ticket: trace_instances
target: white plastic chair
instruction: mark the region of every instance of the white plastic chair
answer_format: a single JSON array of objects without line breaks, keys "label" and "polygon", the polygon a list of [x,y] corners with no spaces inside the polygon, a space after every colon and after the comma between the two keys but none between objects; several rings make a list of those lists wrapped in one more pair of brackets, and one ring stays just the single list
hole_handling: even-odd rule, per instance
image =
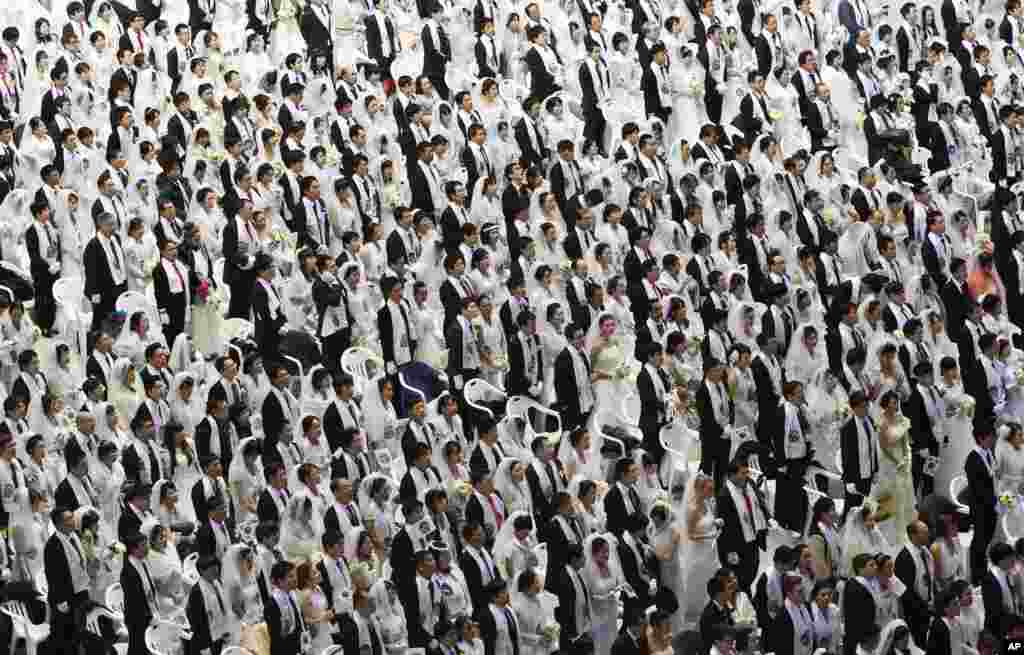
[{"label": "white plastic chair", "polygon": [[961,513],[970,514],[970,508],[959,500],[959,494],[967,485],[967,479],[965,475],[957,475],[950,481],[949,492],[950,499]]},{"label": "white plastic chair", "polygon": [[198,569],[196,568],[199,555],[196,551],[187,556],[182,565],[183,569],[183,578],[190,587],[197,583],[199,579]]},{"label": "white plastic chair", "polygon": [[486,413],[489,417],[494,418],[493,412],[488,408],[482,404],[486,399],[497,397],[507,398],[506,393],[480,378],[476,378],[465,383],[463,389],[463,395],[467,404],[471,407],[479,411]]},{"label": "white plastic chair", "polygon": [[[221,651],[221,655],[253,655],[252,652],[246,649],[239,646],[230,646],[225,648]],[[332,648],[342,648],[339,646],[335,646]]]},{"label": "white plastic chair", "polygon": [[530,423],[530,419],[529,412],[531,409],[543,415],[555,418],[557,421],[557,426],[555,430],[558,434],[562,434],[562,421],[559,413],[526,396],[512,396],[507,399],[506,404],[506,415],[513,418],[522,418],[526,423]]},{"label": "white plastic chair", "polygon": [[[666,439],[666,431],[670,429],[672,425],[666,425],[659,431],[659,440],[661,447],[675,459],[676,457],[683,466],[683,470],[688,470],[688,454],[674,448],[672,444]],[[669,473],[668,488],[669,490],[673,489],[673,485],[676,473],[679,467],[673,464]]]},{"label": "white plastic chair", "polygon": [[191,633],[185,630],[178,624],[166,621],[159,621],[146,629],[144,641],[151,655],[173,655],[181,651],[181,640],[191,639]]},{"label": "white plastic chair", "polygon": [[135,312],[145,312],[151,325],[156,326],[161,325],[159,311],[154,301],[150,300],[146,295],[136,291],[125,291],[118,298],[115,304],[116,309],[124,312],[127,316],[128,321]]},{"label": "white plastic chair", "polygon": [[19,639],[25,641],[25,651],[27,655],[35,655],[39,644],[50,636],[50,624],[46,622],[38,624],[32,622],[27,609],[22,602],[14,601],[0,606],[0,611],[10,617],[12,624],[11,653],[14,652],[14,646]]},{"label": "white plastic chair", "polygon": [[[339,645],[333,645],[325,648],[319,655],[341,655],[343,652],[343,647]],[[222,651],[222,655],[230,655],[223,651]]]},{"label": "white plastic chair", "polygon": [[123,617],[125,606],[124,592],[120,583],[116,582],[110,585],[106,590],[104,603],[111,611]]},{"label": "white plastic chair", "polygon": [[377,358],[376,354],[368,349],[360,347],[351,347],[342,354],[340,363],[342,370],[353,377],[355,384],[355,388],[357,392],[361,391],[366,384],[370,380],[370,376],[367,366],[367,362]]}]

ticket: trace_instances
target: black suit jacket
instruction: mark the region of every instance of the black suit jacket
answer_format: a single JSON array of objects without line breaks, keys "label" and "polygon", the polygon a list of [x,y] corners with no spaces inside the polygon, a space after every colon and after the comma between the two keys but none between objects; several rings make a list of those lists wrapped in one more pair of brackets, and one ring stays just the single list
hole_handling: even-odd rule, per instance
[{"label": "black suit jacket", "polygon": [[717,627],[721,625],[734,625],[735,621],[730,610],[720,607],[713,601],[709,601],[702,612],[699,621],[699,631],[704,653],[708,653],[712,647]]},{"label": "black suit jacket", "polygon": [[124,565],[121,570],[120,581],[122,587],[124,602],[124,615],[125,623],[131,630],[131,626],[144,626],[149,624],[153,617],[147,598],[145,590],[146,588],[141,575],[126,555],[124,559]]},{"label": "black suit jacket", "polygon": [[904,546],[897,555],[895,562],[895,574],[906,587],[901,599],[901,604],[903,615],[909,624],[920,625],[927,623],[932,613],[926,600],[919,595],[916,584],[917,570],[914,559],[908,550],[909,546]]},{"label": "black suit jacket", "polygon": [[874,627],[876,618],[876,604],[871,592],[858,581],[852,578],[847,580],[843,595],[843,601],[845,621],[844,642],[858,644]]},{"label": "black suit jacket", "polygon": [[982,593],[985,612],[985,629],[995,634],[1004,635],[1009,627],[1013,614],[1005,608],[1003,604],[1002,587],[990,570],[984,574],[982,581]]},{"label": "black suit jacket", "polygon": [[301,611],[296,602],[290,596],[289,601],[292,607],[292,612],[297,618],[298,626],[288,635],[282,634],[282,617],[281,610],[277,602],[272,598],[265,604],[264,615],[270,635],[272,655],[299,655],[301,648],[301,633],[305,628],[301,615]]}]

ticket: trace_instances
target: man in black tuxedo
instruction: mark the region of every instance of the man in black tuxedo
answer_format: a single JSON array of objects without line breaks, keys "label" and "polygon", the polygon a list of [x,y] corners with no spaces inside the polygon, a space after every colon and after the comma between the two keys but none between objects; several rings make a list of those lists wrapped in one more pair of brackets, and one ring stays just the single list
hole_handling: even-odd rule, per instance
[{"label": "man in black tuxedo", "polygon": [[157,612],[157,590],[149,567],[145,559],[148,542],[147,537],[138,532],[128,536],[125,544],[127,553],[120,577],[124,602],[124,620],[128,633],[128,655],[149,655],[149,650],[145,643],[145,633]]},{"label": "man in black tuxedo", "polygon": [[115,234],[114,216],[104,211],[95,218],[96,234],[87,244],[83,256],[83,266],[85,273],[84,294],[90,301],[93,307],[92,330],[98,330],[114,309],[117,298],[127,289],[127,266],[119,235]]},{"label": "man in black tuxedo", "polygon": [[207,555],[199,558],[196,568],[200,575],[200,580],[191,588],[186,605],[186,613],[193,636],[189,644],[189,652],[198,655],[219,655],[228,637],[229,602],[220,581],[221,563],[217,557]]},{"label": "man in black tuxedo", "polygon": [[[73,653],[76,633],[75,622],[81,607],[89,600],[90,577],[86,569],[86,561],[82,545],[75,531],[75,515],[65,507],[59,506],[50,512],[55,531],[46,542],[44,549],[44,570],[49,591],[47,597],[50,613],[50,642],[56,652]],[[134,655],[146,652],[129,648],[129,654]],[[9,434],[3,438],[11,438]]]},{"label": "man in black tuxedo", "polygon": [[1011,623],[1019,612],[1017,607],[1016,592],[1011,585],[1011,571],[1018,560],[1012,545],[1000,542],[992,545],[988,558],[993,566],[983,573],[981,579],[982,594],[985,611],[985,629],[995,635],[1005,635]]},{"label": "man in black tuxedo", "polygon": [[561,626],[559,637],[559,649],[561,653],[571,653],[586,652],[587,642],[592,653],[593,647],[589,631],[592,608],[591,593],[583,577],[580,573],[585,563],[583,548],[581,544],[570,544],[565,549],[563,563],[556,569],[552,569],[547,588],[557,594],[559,603],[555,611],[555,619]]},{"label": "man in black tuxedo", "polygon": [[749,593],[758,569],[759,552],[765,550],[768,525],[770,516],[763,498],[750,480],[750,471],[746,454],[741,452],[729,463],[728,479],[716,498],[718,515],[724,521],[717,540],[720,562],[735,571],[740,587]]},{"label": "man in black tuxedo", "polygon": [[264,606],[264,614],[270,637],[272,655],[299,655],[301,651],[302,634],[306,629],[294,591],[297,586],[297,577],[295,565],[287,561],[279,561],[272,566],[270,575],[272,586],[271,594]]},{"label": "man in black tuxedo", "polygon": [[[708,653],[715,644],[736,637],[732,627],[735,623],[731,608],[727,607],[730,595],[727,589],[727,580],[732,573],[727,570],[720,570],[716,575],[707,581],[706,590],[709,600],[702,612],[699,621],[699,632],[704,654]],[[689,593],[699,593],[698,589]]]},{"label": "man in black tuxedo", "polygon": [[444,4],[437,0],[425,0],[431,4],[430,17],[425,20],[421,35],[421,41],[423,48],[423,59],[424,65],[422,75],[428,78],[443,99],[447,99],[450,94],[445,78],[447,66],[452,60],[451,46],[449,38],[440,20],[444,14]]},{"label": "man in black tuxedo", "polygon": [[287,324],[287,319],[284,313],[284,298],[280,296],[272,282],[276,274],[276,268],[273,259],[268,255],[261,253],[256,257],[253,268],[256,273],[256,279],[251,289],[252,311],[254,327],[254,337],[260,349],[260,354],[267,360],[276,359],[278,356],[281,333]]},{"label": "man in black tuxedo", "polygon": [[926,360],[917,362],[912,369],[912,392],[904,407],[904,413],[910,420],[911,447],[913,452],[912,465],[913,482],[919,498],[923,498],[931,494],[934,487],[933,476],[925,472],[925,464],[929,457],[937,457],[939,453],[939,440],[944,422],[945,405],[938,390],[934,386],[934,364],[930,357]]},{"label": "man in black tuxedo", "polygon": [[605,510],[607,519],[606,523],[608,531],[617,536],[626,531],[631,517],[637,515],[642,515],[644,511],[639,494],[636,489],[636,484],[639,479],[641,471],[639,465],[629,457],[621,457],[615,464],[614,483],[605,496]]},{"label": "man in black tuxedo", "polygon": [[734,402],[727,395],[724,363],[714,358],[705,361],[705,373],[696,395],[696,404],[700,418],[700,436],[702,445],[701,470],[708,475],[714,477],[716,490],[722,490],[729,462],[731,443],[725,431],[732,423]]},{"label": "man in black tuxedo", "polygon": [[574,515],[573,498],[567,491],[560,491],[555,494],[552,504],[556,513],[540,530],[540,542],[546,544],[548,548],[548,557],[545,588],[550,591],[555,591],[559,572],[569,562],[567,553],[574,546],[583,546],[583,533]]},{"label": "man in black tuxedo", "polygon": [[651,583],[657,579],[648,566],[648,548],[645,540],[649,521],[646,515],[638,514],[630,517],[627,521],[627,528],[618,539],[617,552],[624,577],[636,593],[635,597],[627,597],[626,604],[627,613],[631,607],[645,608],[652,602]]},{"label": "man in black tuxedo", "polygon": [[843,593],[843,603],[845,620],[844,629],[844,655],[855,655],[858,646],[872,631],[877,629],[875,625],[877,607],[874,598],[872,589],[876,583],[875,579],[877,570],[873,554],[861,553],[853,558],[852,567],[855,576],[847,580]]},{"label": "man in black tuxedo", "polygon": [[[992,452],[996,436],[991,426],[975,428],[975,436],[977,447],[967,456],[964,466],[967,482],[967,497],[974,526],[974,532],[970,547],[970,568],[973,585],[980,585],[986,570],[986,552],[995,532],[997,523],[994,472],[995,462]],[[990,604],[986,601],[986,615]]]},{"label": "man in black tuxedo", "polygon": [[904,617],[910,627],[915,643],[926,643],[928,622],[931,617],[935,596],[934,576],[936,572],[933,558],[929,549],[930,533],[927,525],[921,521],[915,521],[907,526],[908,543],[901,549],[895,560],[895,574],[906,587],[901,599],[901,605]]},{"label": "man in black tuxedo", "polygon": [[555,360],[555,387],[557,407],[561,413],[564,427],[568,429],[586,425],[595,402],[593,391],[593,383],[590,359],[585,350],[586,335],[584,330],[576,324],[572,324],[566,328],[567,346],[559,353]]},{"label": "man in black tuxedo", "polygon": [[870,493],[871,486],[878,473],[879,465],[877,439],[877,431],[873,422],[867,412],[868,406],[865,394],[860,390],[856,390],[851,393],[849,401],[852,416],[840,428],[840,443],[843,468],[843,480],[845,488],[844,519],[850,508],[862,505],[864,497]]},{"label": "man in black tuxedo", "polygon": [[[331,9],[324,0],[313,0],[306,3],[300,21],[300,30],[306,42],[309,46],[311,62],[316,57],[325,57],[328,65],[326,70],[334,70],[333,61],[334,48]],[[384,76],[390,78],[390,69],[383,69]]]}]

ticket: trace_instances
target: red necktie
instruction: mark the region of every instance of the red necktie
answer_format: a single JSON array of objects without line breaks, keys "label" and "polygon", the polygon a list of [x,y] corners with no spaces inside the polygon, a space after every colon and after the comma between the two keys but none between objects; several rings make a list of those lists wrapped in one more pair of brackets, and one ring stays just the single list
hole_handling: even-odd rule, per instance
[{"label": "red necktie", "polygon": [[140,52],[145,50],[143,32],[139,31],[141,32],[138,32],[138,40]]},{"label": "red necktie", "polygon": [[171,266],[175,272],[178,278],[184,292],[185,286],[185,282],[180,270],[173,261],[170,261]]},{"label": "red necktie", "polygon": [[251,224],[247,223],[245,223],[247,232],[249,235],[250,239],[255,241],[256,239],[252,229]]}]

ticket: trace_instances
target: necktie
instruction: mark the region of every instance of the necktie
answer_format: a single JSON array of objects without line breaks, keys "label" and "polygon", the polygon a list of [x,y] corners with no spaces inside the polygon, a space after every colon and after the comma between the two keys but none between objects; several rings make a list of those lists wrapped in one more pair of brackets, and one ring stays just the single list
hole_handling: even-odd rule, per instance
[{"label": "necktie", "polygon": [[351,503],[346,505],[346,511],[351,525],[355,526],[361,524],[355,514],[353,507],[352,507]]},{"label": "necktie", "polygon": [[497,507],[495,498],[493,494],[487,497],[488,502],[495,516],[496,526],[499,531],[504,520]]},{"label": "necktie", "polygon": [[185,281],[182,274],[180,270],[176,264],[173,260],[168,260],[168,262],[174,271],[178,279],[182,289],[183,293],[185,289]]},{"label": "necktie", "polygon": [[137,34],[139,49],[140,51],[144,51],[145,47],[143,34],[140,30]]},{"label": "necktie", "polygon": [[923,571],[922,576],[923,577],[926,589],[926,594],[925,601],[929,601],[932,595],[932,577],[928,565],[928,553],[926,547],[921,547],[920,550]]},{"label": "necktie", "polygon": [[749,494],[749,491],[745,486],[743,491],[744,499],[748,514],[748,519],[750,523],[752,530],[754,526],[753,506],[752,500]]},{"label": "necktie", "polygon": [[119,273],[121,269],[121,261],[117,251],[115,241],[111,238],[109,241],[110,249],[113,257],[115,269]]},{"label": "necktie", "polygon": [[155,588],[147,564],[143,560],[141,564],[143,572],[144,572],[147,585],[147,600],[152,604],[155,602]]},{"label": "necktie", "polygon": [[219,588],[215,582],[212,586],[217,598],[220,609],[222,615],[226,613],[224,604],[223,597]]}]

